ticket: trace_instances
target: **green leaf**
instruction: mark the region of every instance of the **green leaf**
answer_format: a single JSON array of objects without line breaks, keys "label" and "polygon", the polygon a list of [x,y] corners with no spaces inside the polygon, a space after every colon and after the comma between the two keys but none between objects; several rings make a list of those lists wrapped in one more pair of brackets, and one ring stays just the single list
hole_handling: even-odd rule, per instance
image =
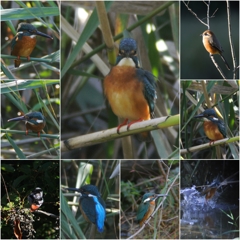
[{"label": "green leaf", "polygon": [[[28,19],[32,19],[43,16],[43,12],[38,10],[40,9],[38,8],[12,8],[10,9],[5,9],[0,11],[1,15],[1,21],[20,20],[18,19],[24,20]],[[44,7],[44,16],[58,16],[59,14],[59,8],[57,7]]]}]

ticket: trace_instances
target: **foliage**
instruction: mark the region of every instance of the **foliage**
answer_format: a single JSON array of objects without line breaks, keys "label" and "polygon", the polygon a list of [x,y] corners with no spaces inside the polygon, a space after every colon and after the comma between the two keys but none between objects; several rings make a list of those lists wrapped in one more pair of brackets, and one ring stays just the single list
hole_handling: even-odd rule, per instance
[{"label": "foliage", "polygon": [[[63,21],[62,22],[62,67],[63,73],[61,81],[62,85],[62,96],[64,100],[62,103],[62,137],[64,141],[70,136],[86,135],[86,134],[118,126],[118,122],[117,118],[113,113],[106,102],[102,86],[102,80],[109,71],[111,66],[105,64],[109,61],[106,57],[105,45],[101,37],[101,32],[96,28],[99,20],[96,11],[90,12],[83,4],[79,12],[83,13],[79,19],[77,13],[67,1],[62,8]],[[178,99],[177,95],[178,89],[174,87],[178,80],[178,61],[175,54],[178,50],[178,41],[174,40],[178,38],[178,18],[174,13],[178,12],[178,2],[156,2],[148,15],[144,17],[138,15],[133,24],[130,23],[134,13],[130,14],[117,14],[116,19],[116,24],[113,26],[115,33],[114,41],[122,38],[124,30],[132,31],[138,29],[138,34],[131,33],[133,38],[137,39],[139,46],[139,55],[143,68],[149,70],[158,78],[157,87],[156,117],[178,114]],[[160,157],[161,153],[166,152],[166,157],[170,157],[173,151],[177,148],[179,143],[173,135],[177,135],[176,129],[172,128],[173,134],[167,127],[166,131],[154,131],[152,143],[145,144],[134,139],[130,148],[134,150],[130,153],[121,145],[129,145],[128,138],[108,142],[92,146],[74,150],[66,154],[61,154],[64,159],[73,158],[76,153],[79,159],[88,157],[90,159],[98,158],[110,159],[115,157],[120,158],[151,158],[155,159]],[[114,6],[115,2],[106,2],[105,6],[107,11],[109,8]],[[80,25],[81,30],[74,28],[75,25]],[[167,9],[176,17],[171,17]],[[171,59],[170,61],[165,61],[165,57]],[[112,50],[117,53],[117,48]],[[170,46],[166,43],[170,41]],[[113,13],[110,11],[109,16]],[[160,46],[164,46],[162,50]]]},{"label": "foliage", "polygon": [[[59,107],[60,103],[59,94],[59,80],[21,80],[17,81],[2,81],[2,93],[1,97],[5,107],[2,106],[3,121],[4,123],[2,131],[6,133],[2,135],[2,150],[5,150],[2,156],[6,159],[12,159],[16,158],[23,159],[27,158],[34,159],[45,157],[46,158],[58,158],[59,138],[59,124],[57,119],[59,116]],[[39,138],[36,133],[29,133],[27,138],[25,135],[25,127],[23,122],[11,122],[7,123],[7,120],[29,112],[31,111],[37,111],[42,112],[46,119],[46,125],[44,130],[47,134],[43,135],[47,138],[49,135],[49,139],[43,137]],[[16,130],[6,131],[10,128],[11,129],[21,128],[21,132]],[[13,155],[12,148],[14,148],[16,156]],[[31,137],[30,141],[28,137],[33,135],[35,138]],[[5,136],[9,143],[9,145],[5,140]],[[20,139],[22,139],[20,143]]]},{"label": "foliage", "polygon": [[[112,172],[115,168],[118,161],[96,160],[62,160],[62,182],[61,205],[62,203],[61,212],[62,217],[61,220],[61,233],[63,238],[69,238],[73,239],[78,238],[89,238],[93,239],[97,238],[114,239],[118,238],[118,232],[117,228],[119,220],[119,206],[118,202],[119,196],[119,191],[118,187],[119,183],[119,178],[117,177],[110,179],[109,178]],[[83,217],[83,216],[79,210],[79,193],[67,193],[65,188],[70,187],[80,188],[82,186],[87,184],[96,185],[101,195],[106,204],[106,213],[107,211],[106,220],[107,224],[103,233],[101,234],[96,231],[95,225],[88,223]]]},{"label": "foliage", "polygon": [[[23,161],[1,160],[1,167],[2,178],[1,185],[1,207],[2,211],[1,232],[1,237],[7,239],[15,238],[13,232],[12,222],[10,219],[11,214],[20,210],[24,211],[25,216],[34,218],[33,227],[35,230],[34,237],[37,239],[55,239],[59,237],[59,220],[39,213],[31,213],[25,210],[30,208],[27,198],[31,191],[40,186],[44,193],[44,202],[40,209],[47,212],[52,213],[59,216],[59,162],[52,160],[40,161],[42,160],[27,161]],[[27,231],[24,234],[23,238],[26,238]],[[22,228],[25,222],[21,222]]]}]

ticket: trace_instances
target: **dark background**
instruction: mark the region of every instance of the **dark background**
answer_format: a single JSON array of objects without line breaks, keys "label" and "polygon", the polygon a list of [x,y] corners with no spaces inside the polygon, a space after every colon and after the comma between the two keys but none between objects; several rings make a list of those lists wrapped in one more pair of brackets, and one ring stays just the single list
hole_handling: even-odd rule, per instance
[{"label": "dark background", "polygon": [[[222,79],[220,74],[212,62],[207,51],[205,49],[202,43],[202,36],[199,36],[208,28],[199,22],[186,7],[181,1],[181,20],[180,18],[181,26],[181,38],[180,42],[181,48],[180,52],[181,60],[181,79]],[[210,18],[210,28],[216,35],[224,51],[223,54],[229,65],[231,70],[229,71],[226,67],[220,56],[216,55],[214,57],[216,61],[228,79],[232,79],[233,65],[229,41],[226,2],[224,1],[211,1],[210,10],[210,17],[214,12],[218,8],[214,18]],[[238,67],[239,62],[239,1],[230,1],[232,38]],[[207,6],[201,1],[190,1],[189,7],[193,10],[202,21],[207,22],[206,15],[207,17]]]},{"label": "dark background", "polygon": [[[201,160],[197,161],[192,160],[190,161],[181,161],[181,189],[188,187],[196,186],[207,185],[211,184],[215,178],[220,177],[220,182],[229,177],[235,173],[238,172],[235,176],[232,177],[231,181],[239,181],[239,161],[237,160]],[[239,182],[235,183],[232,183],[225,186],[219,188],[217,192],[221,192],[220,198],[224,201],[239,206]]]},{"label": "dark background", "polygon": [[[15,161],[8,160],[4,161],[1,161],[1,172],[2,176],[1,183],[1,205],[2,209],[1,214],[1,239],[15,239],[12,222],[9,219],[10,213],[18,210],[19,209],[29,209],[30,205],[28,202],[28,196],[36,187],[40,187],[43,191],[44,204],[40,208],[40,210],[59,216],[59,161],[48,160],[22,161]],[[56,219],[37,212],[31,213],[30,212],[25,215],[33,215],[34,222],[33,223],[33,227],[36,232],[33,236],[37,239],[54,239],[59,238],[59,223]],[[10,199],[10,202],[7,200],[6,189]],[[27,238],[26,233],[24,233],[22,238]],[[25,224],[27,222],[21,222],[21,224]],[[5,188],[4,181],[6,185]]]}]

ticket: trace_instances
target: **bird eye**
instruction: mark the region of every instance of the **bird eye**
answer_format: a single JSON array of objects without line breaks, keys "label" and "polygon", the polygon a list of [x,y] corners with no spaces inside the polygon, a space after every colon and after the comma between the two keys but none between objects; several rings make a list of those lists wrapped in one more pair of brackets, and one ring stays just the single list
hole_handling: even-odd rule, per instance
[{"label": "bird eye", "polygon": [[132,50],[131,53],[131,55],[136,55],[136,51],[134,50]]},{"label": "bird eye", "polygon": [[126,52],[124,50],[119,50],[119,55],[122,55]]}]

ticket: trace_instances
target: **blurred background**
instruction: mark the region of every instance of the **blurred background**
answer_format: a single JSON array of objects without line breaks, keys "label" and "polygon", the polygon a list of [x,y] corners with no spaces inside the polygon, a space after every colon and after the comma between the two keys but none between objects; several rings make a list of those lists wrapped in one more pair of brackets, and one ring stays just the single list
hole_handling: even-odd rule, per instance
[{"label": "blurred background", "polygon": [[[1,86],[1,111],[2,115],[1,122],[2,130],[1,147],[1,153],[2,159],[60,159],[59,150],[60,144],[59,139],[60,125],[59,121],[60,101],[59,95],[60,91],[60,87],[59,80],[11,80],[7,81],[2,81]],[[33,133],[30,129],[26,137],[26,130],[25,121],[8,122],[9,119],[21,116],[27,113],[36,111],[42,113],[46,120],[46,124],[39,138],[37,133]]]},{"label": "blurred background", "polygon": [[[207,28],[206,26],[199,22],[193,14],[192,14],[181,1],[181,33],[180,37],[181,49],[181,79],[222,79],[222,78],[209,56],[209,54],[205,49],[202,42],[202,36],[200,36]],[[227,78],[232,80],[233,76],[233,64],[229,40],[228,30],[227,9],[226,1],[211,1],[210,6],[210,16],[215,12],[214,18],[210,18],[210,29],[217,37],[224,51],[223,54],[229,65],[231,70],[229,71],[226,67],[220,56],[214,55],[215,60],[218,64]],[[239,1],[229,1],[230,5],[231,34],[237,63],[237,67],[239,64]],[[205,3],[201,1],[189,1],[189,6],[203,22],[207,23],[207,7]],[[237,76],[239,76],[239,71],[237,71]]]},{"label": "blurred background", "polygon": [[[193,151],[186,151],[186,153],[181,155],[183,159],[221,159],[223,156],[227,159],[239,159],[239,88],[235,88],[229,85],[229,83],[225,81],[201,81],[193,80],[191,81],[181,81],[181,87],[182,91],[181,98],[181,148],[186,150],[194,146],[201,145],[205,143],[209,143],[208,147],[204,149],[196,149]],[[218,110],[217,116],[224,124],[226,131],[227,137],[231,138],[235,138],[234,142],[229,143],[214,147],[210,147],[210,142],[203,130],[203,120],[194,118],[194,117],[208,108],[214,108],[216,112]],[[216,154],[218,148],[222,147],[220,157]],[[204,91],[208,92],[205,97]],[[210,101],[211,107],[207,106]]]},{"label": "blurred background", "polygon": [[[94,2],[66,2],[62,1],[62,6],[61,10],[63,18],[62,25],[61,57],[62,61],[62,77],[61,81],[62,89],[62,140],[84,135],[111,128],[118,126],[118,119],[113,113],[103,93],[103,87],[102,85],[105,75],[109,73],[111,66],[107,58],[107,53],[101,31],[98,27],[98,18],[95,10],[93,11],[95,6]],[[158,79],[157,84],[157,93],[158,97],[155,109],[155,117],[174,115],[179,113],[179,54],[179,6],[178,2],[149,2],[105,2],[111,29],[113,37],[132,26],[132,38],[136,39],[138,46],[138,57],[143,68],[151,72]],[[153,138],[152,142],[146,144],[138,141],[134,135],[132,141],[133,154],[129,158],[161,158],[179,157],[177,152],[179,143],[178,138],[178,126],[152,132]],[[70,158],[81,159],[88,158],[92,159],[97,158],[121,158],[125,155],[122,146],[123,141],[129,146],[128,138],[123,139],[119,139],[96,145],[73,150],[62,154],[62,158],[68,159]],[[118,52],[119,39],[115,45],[116,55]],[[142,23],[143,17],[152,14]],[[93,56],[91,59],[89,53]],[[100,58],[94,60],[97,56]]]},{"label": "blurred background", "polygon": [[[16,239],[16,233],[22,233],[22,239],[59,239],[60,236],[59,231],[59,209],[60,205],[59,192],[59,160],[31,160],[27,161],[9,160],[1,160],[1,239]],[[28,201],[28,195],[37,187],[41,188],[43,192],[43,197],[44,201],[42,206],[38,209],[45,212],[45,214],[37,212],[30,213],[30,205]],[[15,221],[17,218],[20,222],[18,227]],[[46,214],[46,213],[55,215],[54,217]]]},{"label": "blurred background", "polygon": [[54,39],[51,39],[39,36],[36,37],[37,41],[36,45],[30,57],[36,58],[40,58],[44,57],[50,59],[50,62],[30,62],[26,60],[22,60],[20,67],[16,68],[14,66],[14,59],[10,59],[2,56],[4,64],[1,65],[2,72],[1,79],[11,79],[15,77],[25,79],[59,79],[60,71],[60,29],[59,9],[60,7],[57,2],[39,1],[1,1],[2,10],[1,17],[1,54],[11,55],[11,41],[17,33],[17,27],[20,22],[26,22],[31,24],[40,32],[50,35]]}]

